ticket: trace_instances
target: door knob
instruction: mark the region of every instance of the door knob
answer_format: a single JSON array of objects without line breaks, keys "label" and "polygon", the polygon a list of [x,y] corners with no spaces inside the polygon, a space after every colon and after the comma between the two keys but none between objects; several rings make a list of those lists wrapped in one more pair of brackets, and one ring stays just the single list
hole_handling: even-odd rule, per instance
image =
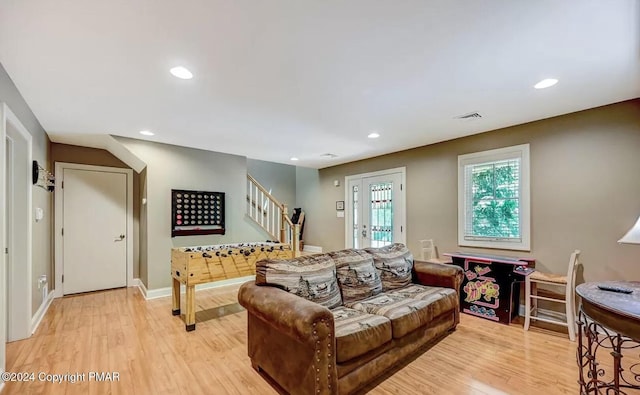
[{"label": "door knob", "polygon": [[125,235],[123,234],[122,234],[118,236],[120,237],[114,240],[115,241],[121,241],[125,239]]}]

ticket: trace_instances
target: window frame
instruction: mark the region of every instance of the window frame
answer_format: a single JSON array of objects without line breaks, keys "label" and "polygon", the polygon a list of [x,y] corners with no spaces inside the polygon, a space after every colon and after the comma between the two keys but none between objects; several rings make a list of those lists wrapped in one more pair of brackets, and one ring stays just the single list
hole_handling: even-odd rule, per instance
[{"label": "window frame", "polygon": [[[477,247],[495,249],[530,251],[530,243],[531,237],[530,226],[531,222],[530,215],[530,155],[529,144],[523,144],[514,146],[466,154],[458,156],[458,242],[459,246]],[[489,240],[471,240],[465,239],[465,229],[467,229],[467,209],[470,203],[466,199],[467,181],[465,177],[465,166],[501,161],[520,158],[519,213],[521,241],[508,241],[503,239]]]}]

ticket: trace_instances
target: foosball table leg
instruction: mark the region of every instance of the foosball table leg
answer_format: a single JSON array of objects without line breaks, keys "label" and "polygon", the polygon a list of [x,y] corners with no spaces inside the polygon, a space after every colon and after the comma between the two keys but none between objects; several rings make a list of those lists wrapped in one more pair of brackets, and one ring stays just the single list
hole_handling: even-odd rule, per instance
[{"label": "foosball table leg", "polygon": [[195,285],[188,285],[186,291],[186,316],[185,314],[186,331],[191,331],[195,330]]},{"label": "foosball table leg", "polygon": [[173,278],[172,291],[172,299],[173,303],[172,308],[172,315],[175,316],[179,316],[181,311],[180,310],[180,283],[177,279]]}]

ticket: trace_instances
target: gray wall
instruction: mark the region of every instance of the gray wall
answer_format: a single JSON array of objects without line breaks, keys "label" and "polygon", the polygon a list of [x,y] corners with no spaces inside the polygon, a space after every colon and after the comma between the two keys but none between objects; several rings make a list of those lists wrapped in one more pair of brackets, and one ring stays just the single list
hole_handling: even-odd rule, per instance
[{"label": "gray wall", "polygon": [[[531,195],[532,249],[530,254],[509,251],[479,250],[488,253],[535,257],[539,268],[559,273],[565,272],[572,249],[581,249],[585,280],[620,279],[637,279],[640,275],[638,260],[640,245],[620,245],[615,242],[634,224],[640,213],[640,158],[640,99],[530,123],[325,169],[320,170],[317,175],[311,170],[297,171],[297,204],[304,207],[309,219],[305,233],[305,243],[322,246],[326,251],[344,248],[344,219],[335,216],[335,200],[344,200],[344,176],[403,166],[407,166],[407,244],[412,251],[417,252],[419,239],[433,238],[441,252],[465,250],[475,250],[457,246],[457,155],[530,142],[531,158]],[[332,186],[335,179],[342,181],[339,188]]]},{"label": "gray wall", "polygon": [[[309,227],[313,227],[319,225],[317,214],[322,213],[331,212],[328,208],[331,204],[329,200],[320,201],[315,199],[320,193],[320,185],[319,170],[310,168],[296,167],[296,172],[295,176],[296,182],[296,207],[301,207],[305,214],[305,225],[303,231],[302,239],[306,246],[310,245],[323,247],[322,245],[311,242],[308,236],[308,231]],[[335,218],[335,211],[331,213]],[[333,209],[335,209],[335,203],[333,203]],[[313,203],[314,207],[309,206]],[[322,206],[314,206],[317,204]]]},{"label": "gray wall", "polygon": [[[51,143],[50,156],[52,163],[59,162],[111,167],[131,169],[130,167],[106,150],[72,145],[55,143]],[[139,269],[140,245],[139,237],[140,219],[140,204],[141,200],[140,193],[140,175],[134,171],[133,175],[133,256],[134,260],[133,265],[133,277],[137,279],[140,275]],[[56,166],[52,166],[52,173]]]},{"label": "gray wall", "polygon": [[[170,267],[170,252],[172,247],[256,241],[264,240],[266,235],[245,216],[246,206],[246,185],[247,161],[245,157],[126,138],[117,137],[120,142],[147,164],[146,173],[146,188],[142,187],[142,196],[147,198],[146,208],[142,208],[143,216],[146,220],[146,232],[141,226],[141,245],[146,244],[146,259],[141,259],[140,271],[143,282],[146,272],[146,285],[149,290],[171,286]],[[191,236],[171,238],[170,226],[171,202],[171,189],[186,189],[226,192],[226,235]]]},{"label": "gray wall", "polygon": [[[32,204],[32,209],[39,207],[45,211],[43,220],[32,225],[32,309],[32,317],[43,302],[41,292],[37,286],[38,279],[43,273],[47,275],[50,290],[54,288],[52,249],[53,195],[41,188],[33,187]],[[5,102],[32,136],[32,152],[33,160],[37,160],[43,167],[51,170],[49,150],[49,139],[45,131],[25,101],[2,65],[0,63],[0,102]],[[6,325],[3,321],[0,325]]]}]

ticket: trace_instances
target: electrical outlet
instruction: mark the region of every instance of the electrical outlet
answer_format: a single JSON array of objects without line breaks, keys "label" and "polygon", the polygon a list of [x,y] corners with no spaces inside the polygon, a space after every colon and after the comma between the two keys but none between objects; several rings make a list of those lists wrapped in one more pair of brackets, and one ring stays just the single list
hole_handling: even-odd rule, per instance
[{"label": "electrical outlet", "polygon": [[41,289],[43,285],[47,283],[47,278],[46,274],[44,274],[40,276],[38,280],[38,289]]}]

